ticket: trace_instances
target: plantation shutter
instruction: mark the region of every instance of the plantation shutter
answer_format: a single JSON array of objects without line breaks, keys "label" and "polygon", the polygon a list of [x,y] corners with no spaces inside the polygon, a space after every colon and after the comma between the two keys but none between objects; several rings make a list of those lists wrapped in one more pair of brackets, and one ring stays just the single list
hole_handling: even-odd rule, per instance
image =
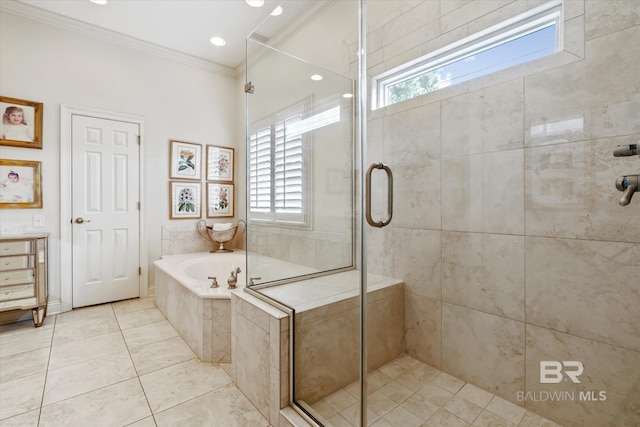
[{"label": "plantation shutter", "polygon": [[308,219],[308,203],[305,197],[308,184],[309,152],[303,149],[303,140],[306,145],[309,141],[308,130],[304,125],[303,114],[306,104],[300,103],[269,123],[263,120],[261,129],[249,133],[249,209],[251,221],[283,223],[306,226]]},{"label": "plantation shutter", "polygon": [[274,125],[274,206],[276,217],[286,220],[303,221],[303,172],[303,151],[301,127],[302,115],[296,115]]},{"label": "plantation shutter", "polygon": [[263,212],[267,213],[272,212],[272,127],[266,127],[250,135],[249,148],[249,168],[250,190],[250,210],[253,212]]}]

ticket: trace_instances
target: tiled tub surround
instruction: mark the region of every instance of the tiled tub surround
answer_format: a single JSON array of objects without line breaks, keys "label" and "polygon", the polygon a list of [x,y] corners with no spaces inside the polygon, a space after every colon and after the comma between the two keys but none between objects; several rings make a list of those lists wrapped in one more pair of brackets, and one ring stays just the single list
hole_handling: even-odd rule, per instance
[{"label": "tiled tub surround", "polygon": [[[198,253],[166,256],[154,263],[156,267],[155,284],[155,304],[202,361],[231,363],[231,312],[230,293],[227,283],[231,270],[236,267],[244,270],[246,263],[245,253],[241,251],[230,253]],[[241,289],[245,283],[245,275],[242,271],[238,276],[237,288]],[[211,281],[207,276],[218,277],[219,288],[210,288]]]},{"label": "tiled tub surround", "polygon": [[289,405],[289,350],[290,318],[289,314],[245,292],[240,291],[232,293],[231,300],[232,313],[231,332],[232,355],[231,376],[232,380],[264,417],[274,425],[279,425],[280,410]]},{"label": "tiled tub surround", "polygon": [[[295,380],[296,400],[313,403],[355,381],[359,374],[359,271],[350,271],[260,290],[260,292],[286,304],[295,309]],[[368,276],[367,310],[368,367],[372,370],[394,359],[404,351],[403,316],[403,283],[395,279],[374,275]]]},{"label": "tiled tub surround", "polygon": [[345,266],[345,260],[350,260],[352,255],[352,241],[348,236],[352,235],[349,226],[349,220],[341,218],[335,218],[330,224],[340,231],[312,231],[266,226],[253,225],[248,227],[248,245],[255,253],[276,258],[303,266],[319,270],[333,269]]},{"label": "tiled tub surround", "polygon": [[[171,255],[201,252],[206,252],[217,249],[218,245],[206,240],[200,236],[197,230],[197,222],[185,224],[167,224],[162,226],[161,233],[161,255]],[[244,243],[242,226],[240,226],[236,235],[230,242],[225,243],[225,247],[233,249],[237,248],[241,249],[244,247]],[[212,224],[211,220],[208,225]]]},{"label": "tiled tub surround", "polygon": [[[397,185],[394,221],[388,228],[368,231],[369,272],[402,279],[405,284],[405,352],[421,361],[567,426],[636,426],[640,417],[640,230],[637,195],[629,206],[620,208],[614,183],[617,176],[639,172],[639,158],[613,158],[614,147],[639,142],[640,80],[640,1],[566,0],[564,6],[565,32],[564,53],[369,113],[368,162],[383,161],[391,165]],[[372,76],[542,3],[538,1],[431,1],[371,2],[370,8],[387,6],[383,13],[370,15],[368,31],[368,66]],[[583,383],[539,384],[540,360],[576,360],[584,362]],[[606,391],[607,401],[518,401],[518,391]]]}]

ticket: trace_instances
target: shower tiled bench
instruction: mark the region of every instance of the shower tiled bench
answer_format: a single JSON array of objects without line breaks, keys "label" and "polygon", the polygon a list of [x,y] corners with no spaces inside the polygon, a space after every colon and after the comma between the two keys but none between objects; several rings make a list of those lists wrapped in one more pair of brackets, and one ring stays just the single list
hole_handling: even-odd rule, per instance
[{"label": "shower tiled bench", "polygon": [[[292,307],[295,311],[295,386],[297,400],[312,403],[358,380],[360,359],[358,271],[350,271],[262,289],[260,293]],[[290,314],[246,292],[233,292],[231,302],[232,320],[231,324],[232,344],[232,379],[267,419],[278,426],[280,410],[289,405],[289,366]],[[374,369],[394,359],[404,351],[404,302],[402,281],[375,275],[368,275],[367,315],[368,369]]]}]

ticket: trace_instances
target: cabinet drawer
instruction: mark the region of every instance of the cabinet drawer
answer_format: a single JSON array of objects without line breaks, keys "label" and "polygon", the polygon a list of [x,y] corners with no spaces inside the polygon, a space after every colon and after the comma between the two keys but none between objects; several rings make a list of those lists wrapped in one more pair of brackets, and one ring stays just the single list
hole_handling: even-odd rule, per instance
[{"label": "cabinet drawer", "polygon": [[0,245],[0,255],[4,256],[5,255],[10,255],[27,254],[31,253],[31,241],[15,241],[13,242],[2,242]]},{"label": "cabinet drawer", "polygon": [[0,273],[0,288],[8,285],[30,283],[34,281],[34,273],[33,269],[26,269],[22,270],[5,271]]},{"label": "cabinet drawer", "polygon": [[21,269],[33,267],[30,263],[30,256],[12,256],[10,257],[0,257],[0,271],[12,270],[17,269]]},{"label": "cabinet drawer", "polygon": [[28,284],[24,285],[17,285],[7,286],[0,288],[0,301],[4,301],[17,300],[27,298],[34,297],[35,293],[34,286],[33,284]]}]

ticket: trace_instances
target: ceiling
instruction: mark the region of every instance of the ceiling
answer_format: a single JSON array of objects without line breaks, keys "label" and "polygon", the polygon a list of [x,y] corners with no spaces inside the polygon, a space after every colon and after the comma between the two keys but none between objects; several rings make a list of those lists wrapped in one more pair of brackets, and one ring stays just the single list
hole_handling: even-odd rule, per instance
[{"label": "ceiling", "polygon": [[[165,55],[172,52],[229,70],[234,70],[243,63],[245,56],[245,38],[259,27],[260,36],[265,40],[277,36],[279,30],[292,25],[315,10],[322,1],[314,0],[299,0],[284,2],[280,0],[266,0],[264,7],[256,8],[250,6],[243,0],[109,0],[106,5],[98,5],[86,0],[0,0],[1,9],[80,31],[108,38],[141,48],[146,47],[152,50],[161,49]],[[226,45],[221,47],[213,46],[208,40],[213,36],[220,36],[226,40]],[[269,14],[282,2],[283,13],[275,18]]]}]

